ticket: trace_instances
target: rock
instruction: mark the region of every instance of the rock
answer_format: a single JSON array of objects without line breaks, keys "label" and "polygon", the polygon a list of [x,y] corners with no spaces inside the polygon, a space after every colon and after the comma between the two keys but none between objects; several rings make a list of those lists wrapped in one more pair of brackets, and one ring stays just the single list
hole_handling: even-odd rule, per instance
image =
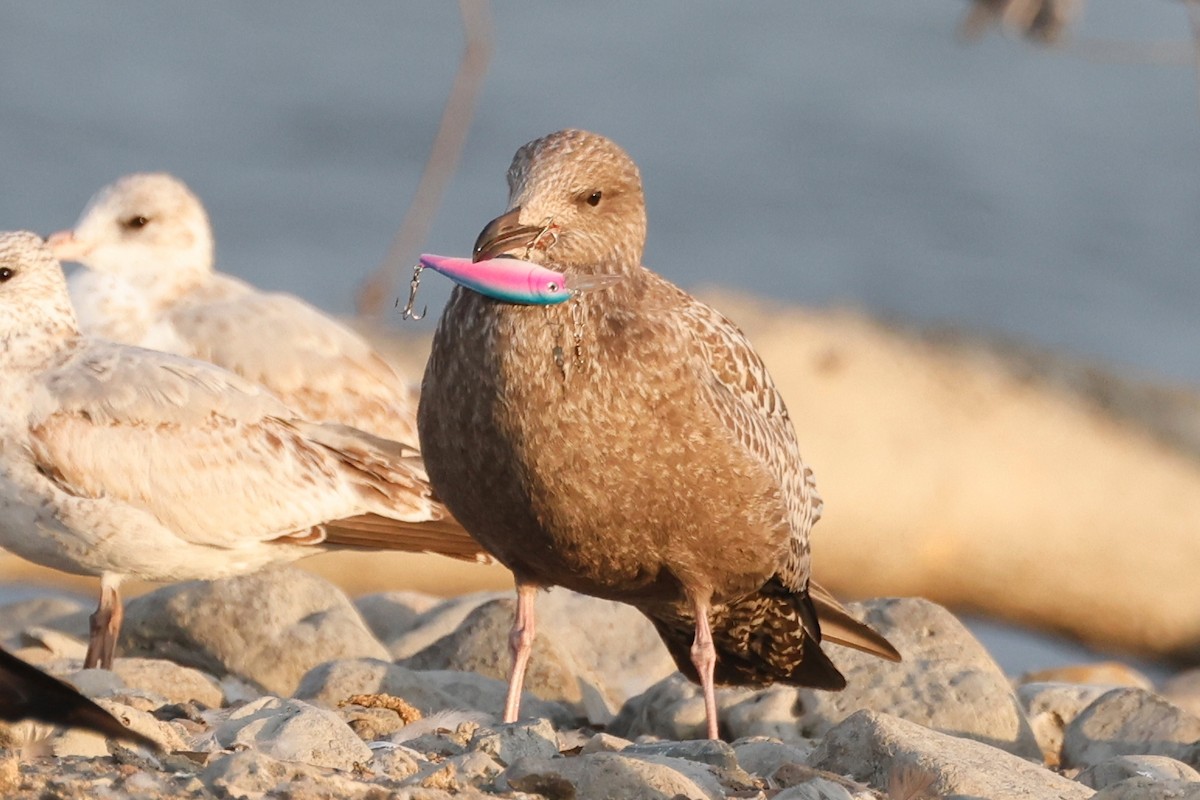
[{"label": "rock", "polygon": [[215,678],[196,669],[179,665],[163,659],[129,658],[119,658],[114,661],[113,671],[126,686],[151,692],[171,703],[185,704],[191,702],[198,703],[210,708],[223,706],[224,694],[219,683]]},{"label": "rock", "polygon": [[621,751],[628,756],[656,756],[681,759],[703,763],[729,770],[738,769],[738,759],[732,747],[727,742],[702,739],[697,740],[649,742],[632,744]]},{"label": "rock", "polygon": [[1090,789],[998,748],[967,738],[960,738],[937,732],[899,718],[871,711],[860,711],[850,716],[827,733],[810,760],[812,766],[852,777],[876,787],[885,787],[896,770],[915,764],[932,774],[931,791],[943,796],[1041,800],[1052,797],[1061,800],[1083,800],[1092,796]]},{"label": "rock", "polygon": [[[870,709],[894,715],[934,729],[987,742],[1021,756],[1041,759],[1040,749],[1008,681],[987,652],[950,612],[923,599],[883,599],[849,607],[890,640],[905,657],[898,665],[831,644],[825,650],[847,677],[847,689],[834,693],[778,685],[755,691],[739,687],[718,689],[719,720],[727,737],[766,736],[792,743],[817,738],[858,709]],[[609,729],[629,738],[644,734],[670,738],[698,738],[703,732],[704,708],[698,687],[673,676],[628,702]]]},{"label": "rock", "polygon": [[1076,777],[1077,781],[1096,790],[1100,790],[1135,777],[1144,777],[1160,782],[1176,781],[1186,783],[1200,783],[1200,773],[1186,764],[1165,756],[1143,755],[1118,756],[1091,766],[1084,770]]},{"label": "rock", "polygon": [[238,745],[253,747],[271,758],[298,762],[348,771],[368,763],[372,757],[371,751],[335,713],[295,699],[265,697],[234,710],[215,729],[215,738],[222,747],[228,748]]},{"label": "rock", "polygon": [[1095,794],[1090,800],[1200,800],[1200,783],[1172,780],[1163,781],[1156,778],[1139,776],[1114,784]]},{"label": "rock", "polygon": [[421,615],[440,604],[444,599],[421,592],[402,590],[398,590],[365,595],[355,599],[354,604],[368,627],[378,640],[386,646],[392,641],[408,633],[417,625]]},{"label": "rock", "polygon": [[[0,607],[0,639],[7,641],[17,639],[23,631],[33,628],[50,628],[63,632],[76,638],[86,637],[88,628],[85,614],[91,613],[86,604],[75,598],[63,595],[50,595],[6,604]],[[85,615],[80,626],[76,621],[80,614]]]},{"label": "rock", "polygon": [[1122,686],[1154,690],[1153,682],[1139,671],[1123,663],[1110,661],[1098,663],[1063,666],[1027,673],[1021,676],[1018,683],[1062,683],[1114,687]]},{"label": "rock", "polygon": [[847,679],[847,689],[833,693],[800,688],[797,694],[803,713],[798,721],[804,734],[818,738],[859,708],[880,711],[939,731],[980,741],[1026,758],[1040,758],[1042,753],[1005,675],[986,650],[955,616],[944,608],[920,598],[874,600],[850,606],[850,610],[890,640],[905,659],[898,665],[845,648],[827,646],[827,651]]},{"label": "rock", "polygon": [[1061,763],[1063,741],[1065,729],[1085,708],[1109,690],[1108,687],[1066,683],[1027,683],[1018,687],[1017,695],[1043,754],[1043,760],[1048,766],[1056,767]]},{"label": "rock", "polygon": [[672,800],[677,797],[718,799],[725,797],[725,791],[709,769],[695,763],[683,760],[649,756],[636,758],[617,753],[596,753],[577,757],[547,759],[529,758],[521,759],[508,768],[497,782],[499,788],[544,795],[549,800],[599,800],[603,798],[638,798],[642,800]]},{"label": "rock", "polygon": [[482,728],[477,731],[470,745],[470,749],[480,751],[497,760],[506,767],[520,758],[527,757],[548,759],[558,755],[559,751],[557,735],[550,721],[544,719],[497,725],[492,729]]},{"label": "rock", "polygon": [[[146,736],[159,743],[164,752],[189,749],[183,737],[173,725],[155,719],[151,714],[108,699],[96,699],[98,704],[131,729]],[[109,756],[111,743],[99,734],[74,728],[61,731],[49,740],[50,751],[57,757],[79,756],[92,758]]]},{"label": "rock", "polygon": [[539,636],[549,636],[568,649],[585,666],[600,678],[609,696],[614,697],[617,709],[629,698],[641,693],[677,669],[651,622],[635,608],[626,604],[588,596],[558,587],[539,594],[537,603]]},{"label": "rock", "polygon": [[22,647],[38,647],[45,650],[54,657],[83,660],[86,656],[87,644],[83,641],[75,637],[50,627],[32,626],[23,629],[20,634],[19,641]]},{"label": "rock", "polygon": [[1200,669],[1191,669],[1182,672],[1167,680],[1158,693],[1173,704],[1195,715],[1200,716]]},{"label": "rock", "polygon": [[212,758],[200,773],[201,782],[216,796],[227,798],[264,798],[279,791],[284,796],[296,798],[342,798],[349,800],[377,796],[378,787],[321,769],[312,765],[273,757],[262,751],[250,749],[230,754],[221,754]]},{"label": "rock", "polygon": [[815,745],[807,742],[800,745],[783,743],[779,740],[766,737],[747,737],[734,741],[731,745],[738,763],[746,772],[765,777],[769,777],[785,764],[807,764],[809,758],[815,749]]},{"label": "rock", "polygon": [[629,740],[607,733],[597,733],[580,747],[579,755],[601,752],[620,752],[633,744]]},{"label": "rock", "polygon": [[445,790],[457,795],[468,788],[492,783],[493,779],[503,771],[503,767],[487,754],[479,751],[471,751],[447,758],[440,762],[423,765],[418,774],[405,782],[410,785],[417,785],[423,788]]},{"label": "rock", "polygon": [[386,658],[388,653],[370,633],[356,610],[341,591],[322,579],[293,568],[273,568],[228,580],[174,584],[129,602],[122,637],[123,654],[164,658],[220,676],[232,674],[276,694],[290,694],[305,673],[318,664],[335,659],[363,657]]},{"label": "rock", "polygon": [[[507,687],[505,683],[472,673],[444,671],[417,671],[376,659],[354,659],[329,662],[321,665],[305,675],[294,696],[332,707],[355,694],[384,693],[401,697],[426,715],[437,712],[459,710],[465,707],[496,715],[502,710]],[[546,717],[560,724],[570,723],[574,716],[561,705],[541,701],[526,694],[522,706],[523,714],[530,717]]]},{"label": "rock", "polygon": [[473,610],[486,602],[512,597],[512,592],[493,591],[472,593],[447,599],[420,614],[413,621],[409,630],[393,638],[382,639],[393,659],[404,660],[425,649],[437,641],[453,633]]},{"label": "rock", "polygon": [[1200,719],[1154,694],[1141,689],[1119,688],[1109,690],[1078,714],[1066,729],[1064,735],[1062,763],[1064,767],[1088,767],[1121,755],[1164,755],[1194,764],[1190,745],[1200,738]]},{"label": "rock", "polygon": [[383,775],[394,780],[404,780],[416,774],[427,761],[423,756],[415,751],[401,745],[380,742],[370,746],[373,753],[370,767],[372,772],[379,775]]},{"label": "rock", "polygon": [[335,708],[335,713],[351,728],[360,739],[367,743],[384,740],[409,724],[395,712],[385,708],[365,708],[359,705],[349,704]]},{"label": "rock", "polygon": [[[594,598],[561,589],[553,589],[537,596],[538,631],[525,688],[539,697],[563,702],[594,724],[607,724],[624,701],[676,670],[674,664],[649,620],[629,605]],[[508,641],[513,620],[514,602],[509,594],[477,604],[447,634],[409,657],[405,663],[413,669],[448,669],[472,671],[506,681],[511,660]],[[440,609],[436,618],[443,626],[450,617]],[[467,604],[453,606],[456,613]],[[418,628],[425,636],[430,627]]]}]

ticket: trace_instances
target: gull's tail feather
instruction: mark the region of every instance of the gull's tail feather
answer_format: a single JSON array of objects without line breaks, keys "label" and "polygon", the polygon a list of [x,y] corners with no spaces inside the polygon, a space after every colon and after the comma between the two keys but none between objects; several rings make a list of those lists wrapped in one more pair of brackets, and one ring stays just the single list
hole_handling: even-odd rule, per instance
[{"label": "gull's tail feather", "polygon": [[399,521],[375,514],[364,514],[327,523],[322,526],[325,531],[324,544],[338,547],[430,553],[478,563],[489,563],[493,560],[482,547],[452,517],[420,522]]},{"label": "gull's tail feather", "polygon": [[861,651],[894,662],[901,662],[901,655],[887,639],[877,632],[851,616],[848,611],[828,590],[810,579],[808,591],[819,621],[822,640]]}]

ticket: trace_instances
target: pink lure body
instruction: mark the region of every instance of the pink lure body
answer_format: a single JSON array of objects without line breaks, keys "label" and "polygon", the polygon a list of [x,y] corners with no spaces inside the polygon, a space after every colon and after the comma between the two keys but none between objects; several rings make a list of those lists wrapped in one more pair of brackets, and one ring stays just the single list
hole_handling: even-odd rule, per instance
[{"label": "pink lure body", "polygon": [[571,296],[565,275],[534,263],[513,258],[501,257],[473,263],[471,259],[424,254],[419,257],[421,265],[444,275],[460,285],[490,297],[510,303],[540,305],[549,305],[563,302]]}]

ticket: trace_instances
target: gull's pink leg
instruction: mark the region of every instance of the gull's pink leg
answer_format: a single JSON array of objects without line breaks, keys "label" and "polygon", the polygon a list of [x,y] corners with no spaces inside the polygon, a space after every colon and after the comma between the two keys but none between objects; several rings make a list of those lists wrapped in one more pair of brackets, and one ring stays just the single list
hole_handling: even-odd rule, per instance
[{"label": "gull's pink leg", "polygon": [[691,652],[692,661],[699,676],[704,697],[707,725],[707,738],[714,740],[719,739],[717,712],[714,684],[714,673],[717,658],[708,617],[709,606],[707,601],[695,599],[693,602],[696,621],[696,633]]},{"label": "gull's pink leg", "polygon": [[84,669],[98,668],[112,669],[116,646],[123,619],[123,606],[118,589],[120,579],[104,574],[101,579],[101,591],[98,609],[90,616],[90,628],[89,643],[84,662]]},{"label": "gull's pink leg", "polygon": [[535,636],[535,606],[537,587],[531,584],[517,583],[517,604],[514,624],[510,634],[509,644],[513,659],[503,719],[505,723],[515,722],[518,717],[523,683]]}]

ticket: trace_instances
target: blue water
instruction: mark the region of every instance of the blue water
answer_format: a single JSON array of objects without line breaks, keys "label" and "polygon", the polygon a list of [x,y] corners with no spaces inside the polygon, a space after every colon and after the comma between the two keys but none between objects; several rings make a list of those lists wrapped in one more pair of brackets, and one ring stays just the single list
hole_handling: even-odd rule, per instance
[{"label": "blue water", "polygon": [[[588,127],[618,139],[642,165],[652,223],[646,262],[686,286],[716,283],[805,304],[848,304],[903,318],[1000,332],[1167,378],[1200,383],[1200,316],[1194,311],[1200,291],[1200,118],[1191,68],[1099,62],[995,37],[968,48],[953,35],[965,4],[956,0],[773,5],[749,14],[741,4],[655,3],[566,4],[542,1],[493,8],[495,52],[462,161],[425,249],[463,254],[482,225],[504,207],[504,169],[518,144],[562,126]],[[381,259],[417,184],[461,50],[456,3],[363,2],[345,8],[311,0],[282,4],[77,1],[5,5],[0,13],[0,225],[49,231],[72,223],[90,193],[112,178],[135,169],[168,169],[189,181],[212,209],[222,267],[262,285],[290,289],[336,312],[350,312],[355,288]],[[1181,4],[1092,0],[1078,35],[1134,42],[1186,41],[1188,24]]]}]

